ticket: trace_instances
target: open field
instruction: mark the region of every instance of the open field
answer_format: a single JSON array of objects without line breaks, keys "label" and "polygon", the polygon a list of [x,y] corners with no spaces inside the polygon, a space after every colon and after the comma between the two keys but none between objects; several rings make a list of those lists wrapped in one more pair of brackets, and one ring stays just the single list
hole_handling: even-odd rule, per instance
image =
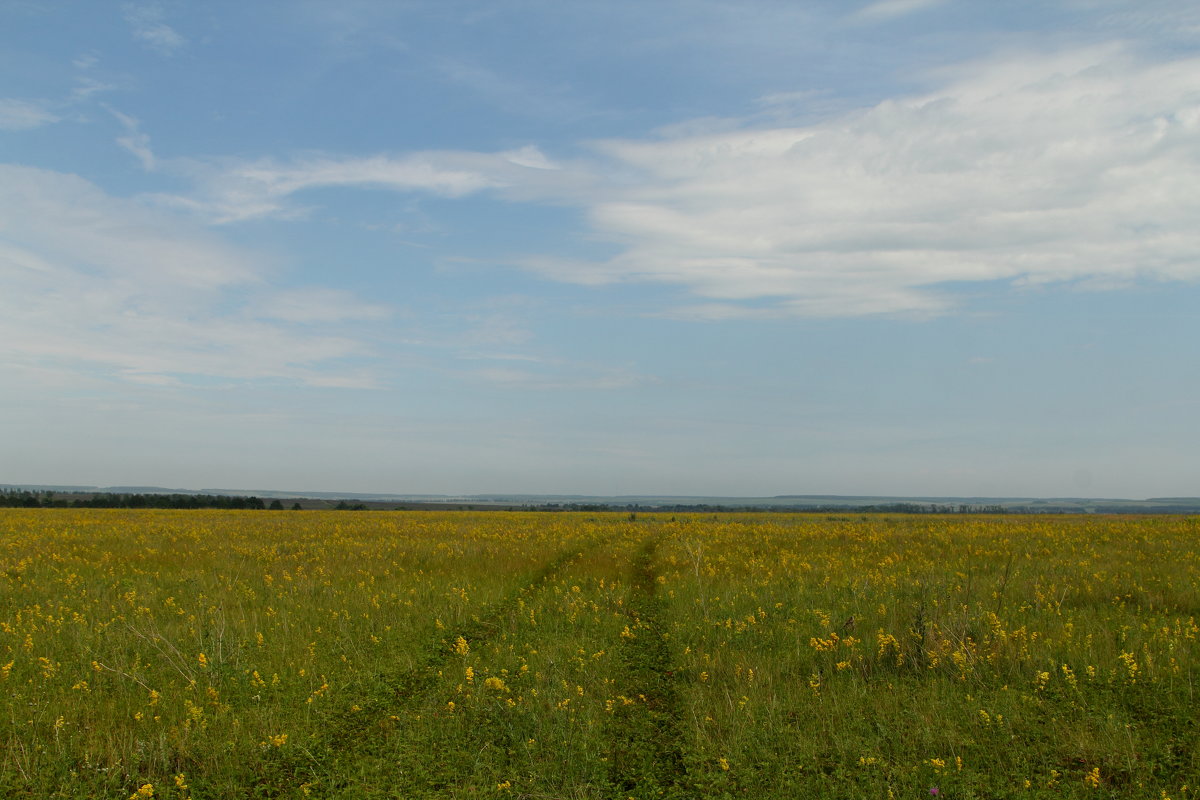
[{"label": "open field", "polygon": [[1200,519],[1192,517],[990,517],[382,512],[93,511],[0,510],[0,795],[6,798],[471,797],[523,798],[780,797],[949,798],[1190,798],[1200,789],[1200,670]]}]

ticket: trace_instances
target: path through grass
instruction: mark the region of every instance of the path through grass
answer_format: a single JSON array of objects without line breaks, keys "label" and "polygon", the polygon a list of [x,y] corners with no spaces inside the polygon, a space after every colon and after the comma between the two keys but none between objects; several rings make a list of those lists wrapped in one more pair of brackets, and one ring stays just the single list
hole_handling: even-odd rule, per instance
[{"label": "path through grass", "polygon": [[618,702],[614,707],[608,733],[610,741],[610,768],[614,787],[628,796],[641,798],[688,797],[682,738],[680,730],[681,717],[676,686],[677,678],[671,654],[668,611],[659,593],[659,575],[654,561],[659,537],[651,534],[644,541],[632,562],[630,588],[626,603],[627,620],[618,646],[616,689]]}]

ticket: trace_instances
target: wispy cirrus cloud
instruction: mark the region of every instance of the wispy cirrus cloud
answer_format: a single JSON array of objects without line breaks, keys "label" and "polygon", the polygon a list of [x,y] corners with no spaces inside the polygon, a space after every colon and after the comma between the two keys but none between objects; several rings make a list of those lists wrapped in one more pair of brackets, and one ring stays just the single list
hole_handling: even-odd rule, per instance
[{"label": "wispy cirrus cloud", "polygon": [[153,171],[158,163],[150,144],[150,137],[140,129],[140,121],[113,108],[106,105],[107,110],[120,122],[125,132],[115,140],[118,145],[133,155],[146,171]]},{"label": "wispy cirrus cloud", "polygon": [[38,100],[28,100],[9,98],[0,98],[0,130],[13,131],[31,130],[58,121],[61,117],[51,109],[49,102]]},{"label": "wispy cirrus cloud", "polygon": [[75,59],[73,64],[79,72],[69,93],[56,99],[46,98],[0,98],[0,131],[28,131],[75,117],[81,106],[95,95],[110,91],[114,88],[112,84],[98,79],[88,73],[99,62],[95,55],[84,55]]},{"label": "wispy cirrus cloud", "polygon": [[123,5],[124,18],[130,26],[133,36],[161,55],[172,56],[187,44],[187,40],[165,22],[165,14],[160,4],[156,2],[144,2],[140,3],[127,3]]},{"label": "wispy cirrus cloud", "polygon": [[868,22],[880,22],[927,10],[945,3],[948,0],[880,0],[864,7],[855,13],[851,18],[857,21]]},{"label": "wispy cirrus cloud", "polygon": [[263,217],[296,218],[306,211],[296,196],[323,188],[354,187],[409,192],[426,192],[454,199],[488,189],[510,188],[515,191],[552,179],[543,177],[558,170],[537,148],[529,146],[499,153],[476,153],[457,151],[432,151],[395,156],[383,155],[363,157],[315,154],[286,159],[235,160],[231,159],[176,161],[169,168],[194,180],[198,190],[187,195],[158,195],[156,199],[166,204],[189,209],[221,224]]}]

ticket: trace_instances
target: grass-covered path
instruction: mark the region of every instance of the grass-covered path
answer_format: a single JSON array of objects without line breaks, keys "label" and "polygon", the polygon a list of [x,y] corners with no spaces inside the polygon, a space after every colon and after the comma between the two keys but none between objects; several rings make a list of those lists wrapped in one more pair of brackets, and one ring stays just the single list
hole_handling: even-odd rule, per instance
[{"label": "grass-covered path", "polygon": [[616,684],[617,699],[608,731],[610,771],[615,788],[627,796],[641,798],[671,798],[692,796],[687,787],[676,670],[672,657],[667,609],[659,592],[659,575],[655,562],[659,536],[651,535],[644,540],[632,561],[629,593],[626,602],[627,621],[617,645]]}]

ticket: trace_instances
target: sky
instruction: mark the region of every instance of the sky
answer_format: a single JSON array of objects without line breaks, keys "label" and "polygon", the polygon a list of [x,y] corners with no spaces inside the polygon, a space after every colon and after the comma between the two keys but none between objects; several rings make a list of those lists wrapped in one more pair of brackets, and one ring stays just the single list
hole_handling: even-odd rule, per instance
[{"label": "sky", "polygon": [[0,2],[0,483],[410,493],[1163,497],[1200,495],[1200,7],[1192,0],[909,0],[784,2],[780,0],[241,1]]}]

